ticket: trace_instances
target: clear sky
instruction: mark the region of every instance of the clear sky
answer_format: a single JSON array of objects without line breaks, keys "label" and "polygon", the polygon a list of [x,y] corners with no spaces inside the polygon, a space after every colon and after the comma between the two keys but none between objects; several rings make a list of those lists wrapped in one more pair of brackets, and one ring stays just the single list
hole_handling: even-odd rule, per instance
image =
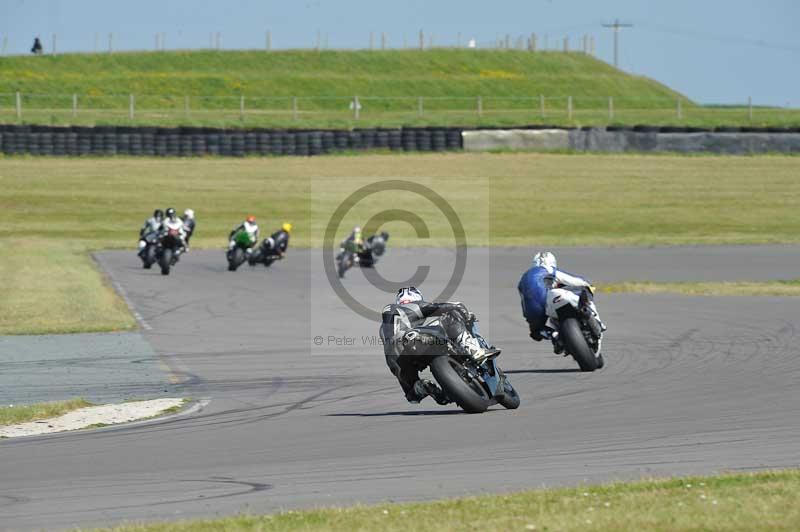
[{"label": "clear sky", "polygon": [[595,35],[598,57],[613,62],[612,31],[600,26],[616,19],[634,25],[620,32],[620,67],[629,72],[656,78],[701,103],[744,103],[752,95],[754,103],[800,107],[800,0],[483,0],[260,0],[195,1],[191,0],[0,0],[0,36],[7,41],[6,54],[27,53],[37,33],[48,52],[55,32],[58,51],[94,51],[96,39],[101,49],[108,48],[108,33],[113,33],[113,48],[120,50],[154,49],[156,33],[164,33],[166,48],[208,48],[211,33],[220,32],[223,49],[264,48],[267,30],[271,31],[273,48],[306,48],[314,46],[318,32],[331,48],[367,48],[372,31],[377,45],[381,31],[386,33],[389,46],[417,43],[420,28],[433,37],[436,45],[456,44],[460,32],[463,42],[474,37],[480,47],[491,47],[500,36],[538,34],[540,44],[546,34],[551,47],[566,36],[576,45],[583,34]]}]

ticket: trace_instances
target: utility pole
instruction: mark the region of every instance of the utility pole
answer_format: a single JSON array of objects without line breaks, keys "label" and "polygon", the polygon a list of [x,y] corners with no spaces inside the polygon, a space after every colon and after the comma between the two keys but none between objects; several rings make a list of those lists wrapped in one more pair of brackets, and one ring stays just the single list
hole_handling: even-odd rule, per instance
[{"label": "utility pole", "polygon": [[620,23],[617,18],[613,24],[604,24],[601,26],[609,28],[613,28],[614,38],[614,66],[618,68],[618,40],[619,32],[620,28],[627,27],[633,27],[633,24],[624,23]]}]

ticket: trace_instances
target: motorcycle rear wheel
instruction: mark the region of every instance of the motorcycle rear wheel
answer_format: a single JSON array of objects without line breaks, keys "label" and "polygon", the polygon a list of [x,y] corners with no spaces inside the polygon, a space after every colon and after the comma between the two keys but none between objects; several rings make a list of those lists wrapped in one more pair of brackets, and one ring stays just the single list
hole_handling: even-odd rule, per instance
[{"label": "motorcycle rear wheel", "polygon": [[481,413],[486,411],[491,403],[491,398],[481,384],[473,379],[471,383],[465,378],[467,371],[456,359],[443,355],[435,358],[431,361],[430,368],[432,373],[443,390],[460,407],[467,413]]},{"label": "motorcycle rear wheel", "polygon": [[600,362],[598,358],[587,343],[582,331],[581,326],[577,318],[566,318],[561,323],[561,338],[565,345],[567,352],[571,354],[578,364],[582,372],[590,372],[594,371],[600,367]]}]

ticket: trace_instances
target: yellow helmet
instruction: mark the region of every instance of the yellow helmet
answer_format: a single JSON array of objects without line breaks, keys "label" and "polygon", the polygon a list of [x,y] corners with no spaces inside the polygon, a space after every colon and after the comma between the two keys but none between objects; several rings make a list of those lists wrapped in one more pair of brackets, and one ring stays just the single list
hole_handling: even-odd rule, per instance
[{"label": "yellow helmet", "polygon": [[288,233],[291,233],[293,227],[291,223],[285,222],[282,225],[282,230]]}]

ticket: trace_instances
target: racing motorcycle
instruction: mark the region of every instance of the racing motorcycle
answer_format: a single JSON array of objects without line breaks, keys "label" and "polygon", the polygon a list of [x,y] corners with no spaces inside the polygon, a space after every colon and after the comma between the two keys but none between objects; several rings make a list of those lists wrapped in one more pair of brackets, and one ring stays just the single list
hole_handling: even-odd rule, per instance
[{"label": "racing motorcycle", "polygon": [[145,243],[145,247],[139,250],[138,255],[142,261],[143,267],[145,269],[150,269],[153,264],[157,262],[157,250],[159,241],[157,232],[153,231],[144,236],[142,239]]},{"label": "racing motorcycle", "polygon": [[604,361],[601,349],[603,330],[596,316],[592,293],[588,287],[560,287],[549,290],[547,297],[546,312],[548,319],[547,325],[558,333],[553,335],[553,340],[557,353],[561,349],[565,354],[573,357],[579,365],[581,371],[590,372],[603,367]]},{"label": "racing motorcycle", "polygon": [[259,263],[263,263],[265,267],[269,267],[274,261],[283,259],[283,254],[274,245],[270,244],[271,239],[264,239],[257,251],[251,253],[248,259],[250,266],[254,266]]},{"label": "racing motorcycle", "polygon": [[389,235],[387,232],[382,232],[368,238],[360,252],[343,247],[336,258],[338,277],[343,278],[346,271],[355,265],[366,268],[372,268],[377,262],[379,257],[383,255],[385,252]]},{"label": "racing motorcycle", "polygon": [[179,229],[169,228],[160,238],[156,252],[156,258],[161,268],[162,275],[169,275],[171,267],[176,264],[183,249]]},{"label": "racing motorcycle", "polygon": [[229,249],[226,254],[228,262],[228,271],[235,271],[242,264],[243,264],[252,251],[252,248],[255,243],[254,237],[251,234],[244,230],[239,230],[233,237],[234,244],[233,248]]},{"label": "racing motorcycle", "polygon": [[508,409],[517,409],[520,404],[520,397],[496,362],[501,350],[490,348],[483,337],[479,335],[474,320],[469,325],[473,335],[485,349],[493,349],[493,353],[478,364],[470,357],[462,354],[447,336],[438,318],[428,318],[423,324],[406,332],[402,339],[403,345],[402,356],[409,356],[417,365],[419,372],[428,367],[444,393],[467,413],[482,413],[496,403]]}]

